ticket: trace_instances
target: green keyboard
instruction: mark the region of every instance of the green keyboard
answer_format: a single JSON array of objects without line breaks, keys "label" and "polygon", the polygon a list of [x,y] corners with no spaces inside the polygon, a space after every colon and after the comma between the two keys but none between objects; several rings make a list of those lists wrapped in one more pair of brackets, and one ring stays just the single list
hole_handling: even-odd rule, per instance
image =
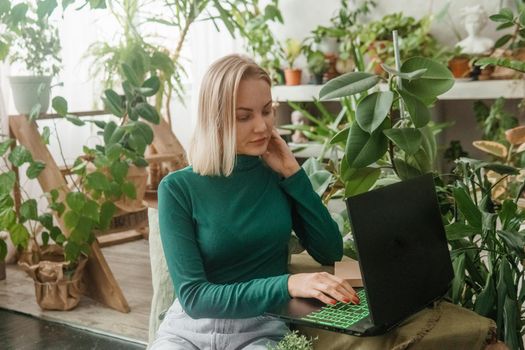
[{"label": "green keyboard", "polygon": [[339,302],[334,305],[328,305],[317,311],[310,313],[301,319],[304,320],[315,323],[341,328],[347,328],[369,315],[368,305],[364,289],[357,291],[360,301],[359,305],[348,303]]}]

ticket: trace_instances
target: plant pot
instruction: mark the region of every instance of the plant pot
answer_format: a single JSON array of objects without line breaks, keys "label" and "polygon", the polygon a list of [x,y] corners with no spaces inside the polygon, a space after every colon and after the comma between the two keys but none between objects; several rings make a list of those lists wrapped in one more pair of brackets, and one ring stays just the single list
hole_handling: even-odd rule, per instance
[{"label": "plant pot", "polygon": [[332,55],[337,55],[339,52],[339,43],[336,38],[332,37],[324,37],[318,45],[318,49],[325,54]]},{"label": "plant pot", "polygon": [[[16,110],[21,114],[29,114],[35,105],[39,103],[41,107],[40,109],[40,113],[46,113],[49,107],[50,94],[51,76],[10,76],[9,78]],[[43,86],[39,93],[39,88],[43,83]]]},{"label": "plant pot", "polygon": [[285,81],[288,86],[300,85],[301,83],[302,70],[300,69],[292,69],[288,68],[284,70],[285,76]]},{"label": "plant pot", "polygon": [[467,78],[471,72],[470,59],[466,57],[454,57],[448,62],[448,66],[452,73],[455,78]]},{"label": "plant pot", "polygon": [[318,85],[324,84],[323,83],[323,73],[319,73],[321,74],[312,74],[312,80],[311,80],[313,84]]},{"label": "plant pot", "polygon": [[27,255],[19,261],[19,265],[33,278],[37,303],[43,310],[60,310],[64,311],[74,309],[78,304],[83,291],[82,278],[87,261],[87,257],[83,256],[74,267],[69,262],[65,262],[63,248],[55,245],[52,245],[42,249],[42,256],[36,256],[32,254]]}]

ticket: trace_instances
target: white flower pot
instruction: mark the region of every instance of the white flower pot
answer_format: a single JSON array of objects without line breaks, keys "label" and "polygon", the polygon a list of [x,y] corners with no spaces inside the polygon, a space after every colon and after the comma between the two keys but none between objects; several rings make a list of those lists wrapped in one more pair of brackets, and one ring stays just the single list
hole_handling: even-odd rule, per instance
[{"label": "white flower pot", "polygon": [[[49,107],[50,94],[51,76],[10,76],[9,78],[16,110],[21,114],[29,114],[35,105],[39,103],[41,107],[40,109],[40,113],[46,113]],[[39,95],[39,88],[42,84],[42,87]]]}]

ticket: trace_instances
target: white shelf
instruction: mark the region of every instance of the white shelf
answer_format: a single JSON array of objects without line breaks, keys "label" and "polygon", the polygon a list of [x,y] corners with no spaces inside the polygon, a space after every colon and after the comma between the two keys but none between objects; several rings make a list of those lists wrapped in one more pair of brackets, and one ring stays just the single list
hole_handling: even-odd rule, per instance
[{"label": "white shelf", "polygon": [[[322,150],[323,145],[319,143],[313,142],[301,143],[297,143],[289,142],[288,144],[293,153],[294,153],[295,157],[302,158],[318,157]],[[341,159],[344,152],[338,152],[338,158]],[[326,152],[325,157],[330,157],[330,152]],[[296,152],[295,149],[303,149]]]},{"label": "white shelf", "polygon": [[[525,98],[525,80],[520,80],[500,80],[478,81],[456,81],[452,89],[438,98],[441,100],[458,100],[481,99],[495,99],[501,97],[509,99],[520,99]],[[312,101],[319,96],[319,93],[323,85],[312,85],[284,86],[274,86],[272,89],[273,100],[280,102],[292,101],[297,102],[307,102]]]}]

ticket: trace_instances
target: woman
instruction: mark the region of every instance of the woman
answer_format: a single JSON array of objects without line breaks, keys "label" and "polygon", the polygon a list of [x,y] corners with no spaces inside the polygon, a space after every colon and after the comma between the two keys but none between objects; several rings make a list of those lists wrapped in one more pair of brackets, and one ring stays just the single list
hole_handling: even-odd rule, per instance
[{"label": "woman", "polygon": [[198,121],[189,151],[190,166],[169,175],[159,185],[159,223],[164,252],[177,297],[160,327],[152,349],[265,349],[266,345],[278,342],[288,330],[284,322],[272,317],[263,316],[264,312],[295,297],[312,297],[334,305],[337,301],[359,303],[358,295],[346,281],[327,273],[309,273],[289,275],[287,271],[287,248],[292,228],[311,256],[322,265],[332,264],[342,258],[342,238],[336,224],[312,187],[306,174],[274,127],[274,114],[271,97],[271,81],[267,73],[248,58],[238,55],[229,55],[213,63],[203,78],[199,99]]}]

